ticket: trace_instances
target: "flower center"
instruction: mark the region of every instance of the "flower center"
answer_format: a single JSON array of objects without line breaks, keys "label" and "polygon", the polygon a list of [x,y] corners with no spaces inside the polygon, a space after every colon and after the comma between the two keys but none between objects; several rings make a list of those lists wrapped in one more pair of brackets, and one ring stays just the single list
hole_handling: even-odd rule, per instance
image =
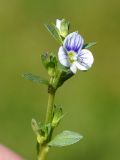
[{"label": "flower center", "polygon": [[75,52],[69,52],[68,55],[68,59],[70,63],[72,63],[77,60],[77,57]]}]

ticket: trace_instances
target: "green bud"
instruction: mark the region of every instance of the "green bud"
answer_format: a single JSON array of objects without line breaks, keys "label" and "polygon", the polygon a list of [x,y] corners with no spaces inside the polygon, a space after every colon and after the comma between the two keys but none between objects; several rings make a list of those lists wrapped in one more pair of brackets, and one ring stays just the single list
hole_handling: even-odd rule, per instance
[{"label": "green bud", "polygon": [[57,27],[59,31],[61,36],[65,38],[68,34],[69,30],[69,27],[70,23],[64,19],[61,20],[57,19],[56,22],[56,27]]},{"label": "green bud", "polygon": [[41,59],[44,66],[48,71],[48,73],[50,76],[54,76],[55,75],[55,71],[58,61],[55,55],[51,53],[52,54],[45,53],[41,55]]}]

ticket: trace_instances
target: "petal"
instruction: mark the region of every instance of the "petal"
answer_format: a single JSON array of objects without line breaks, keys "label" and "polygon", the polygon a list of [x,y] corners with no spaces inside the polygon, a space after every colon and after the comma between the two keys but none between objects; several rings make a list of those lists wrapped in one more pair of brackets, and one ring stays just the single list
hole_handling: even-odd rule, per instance
[{"label": "petal", "polygon": [[57,19],[56,20],[56,26],[60,31],[61,24],[61,20]]},{"label": "petal", "polygon": [[71,64],[73,65],[70,66],[70,70],[75,74],[77,72],[77,68],[75,62]]},{"label": "petal", "polygon": [[85,66],[81,65],[80,63],[76,61],[75,64],[78,69],[83,71],[87,70]]},{"label": "petal", "polygon": [[71,66],[70,65],[70,63],[69,63],[67,55],[63,47],[61,46],[59,49],[58,54],[58,58],[61,64],[67,67]]},{"label": "petal", "polygon": [[78,54],[78,59],[76,63],[77,68],[80,70],[88,70],[92,65],[94,61],[93,55],[92,54],[89,50],[85,49],[82,49]]},{"label": "petal", "polygon": [[70,51],[78,52],[78,50],[81,50],[83,46],[84,42],[84,41],[81,35],[79,34],[77,33],[79,32],[75,32],[71,33],[65,38],[64,43],[63,45],[65,49],[69,52]]}]

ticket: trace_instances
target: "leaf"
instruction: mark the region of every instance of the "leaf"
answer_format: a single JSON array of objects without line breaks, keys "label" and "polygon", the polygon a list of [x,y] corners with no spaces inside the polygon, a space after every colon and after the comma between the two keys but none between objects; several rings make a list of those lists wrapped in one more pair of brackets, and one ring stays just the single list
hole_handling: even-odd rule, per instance
[{"label": "leaf", "polygon": [[48,81],[39,76],[35,75],[34,75],[31,73],[23,73],[22,76],[23,77],[26,79],[36,83],[40,83],[48,85],[50,83]]},{"label": "leaf", "polygon": [[62,108],[61,106],[56,106],[55,104],[54,109],[53,116],[52,125],[54,127],[55,127],[59,124],[60,120],[64,117],[63,113]]},{"label": "leaf", "polygon": [[31,124],[33,130],[36,135],[39,135],[39,127],[35,119],[32,119]]},{"label": "leaf", "polygon": [[40,122],[38,124],[37,121],[34,119],[32,119],[31,124],[33,130],[37,137],[37,142],[41,144],[45,142],[50,134],[51,130],[51,123],[48,123],[48,124]]},{"label": "leaf", "polygon": [[83,136],[75,132],[69,131],[64,131],[58,135],[52,140],[48,143],[49,146],[53,146],[60,147],[71,145],[77,142],[83,138]]},{"label": "leaf", "polygon": [[87,49],[97,44],[97,42],[89,42],[91,43],[84,44],[83,49]]},{"label": "leaf", "polygon": [[48,124],[40,122],[41,123],[38,123],[39,128],[41,135],[45,136],[47,139],[47,137],[50,133],[51,129],[51,124],[49,122]]},{"label": "leaf", "polygon": [[49,24],[45,24],[45,26],[47,29],[51,34],[54,38],[56,40],[62,45],[63,41],[62,43],[62,39],[59,33],[59,31],[55,25],[53,24],[47,25]]}]

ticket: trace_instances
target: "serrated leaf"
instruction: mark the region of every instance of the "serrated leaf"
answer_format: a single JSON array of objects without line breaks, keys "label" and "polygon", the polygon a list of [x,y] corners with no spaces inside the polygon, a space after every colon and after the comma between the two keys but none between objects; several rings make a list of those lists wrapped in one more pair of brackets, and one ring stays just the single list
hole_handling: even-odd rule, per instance
[{"label": "serrated leaf", "polygon": [[39,84],[40,83],[47,85],[49,84],[49,82],[41,77],[36,75],[34,75],[31,73],[23,73],[22,76],[23,77],[26,79]]},{"label": "serrated leaf", "polygon": [[76,143],[84,137],[78,133],[70,131],[63,131],[63,132],[56,136],[53,140],[48,143],[49,146],[61,147],[71,145],[75,143]]},{"label": "serrated leaf", "polygon": [[96,45],[97,42],[91,42],[86,44],[82,47],[85,49],[87,49],[95,45]]},{"label": "serrated leaf", "polygon": [[45,26],[47,29],[55,39],[56,40],[61,44],[63,43],[62,40],[61,35],[60,37],[59,31],[55,25],[53,24],[47,25],[49,24],[45,24]]}]

